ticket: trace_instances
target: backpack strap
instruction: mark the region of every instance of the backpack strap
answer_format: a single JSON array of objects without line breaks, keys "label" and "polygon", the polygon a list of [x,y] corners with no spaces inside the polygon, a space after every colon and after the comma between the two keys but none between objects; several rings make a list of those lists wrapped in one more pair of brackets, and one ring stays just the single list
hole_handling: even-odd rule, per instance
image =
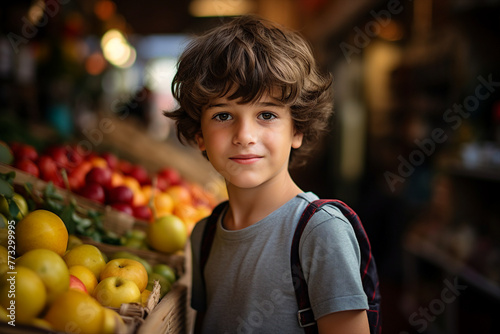
[{"label": "backpack strap", "polygon": [[208,259],[216,231],[217,223],[221,214],[226,207],[229,201],[224,201],[217,205],[213,210],[211,215],[207,219],[205,227],[203,232],[201,245],[200,250],[200,262],[199,264],[200,268],[200,272],[204,287],[205,286],[204,269],[208,260]]},{"label": "backpack strap", "polygon": [[299,246],[300,238],[307,224],[310,219],[318,209],[327,204],[333,205],[339,209],[352,225],[358,242],[360,247],[361,257],[361,261],[360,272],[363,288],[368,298],[369,309],[367,312],[370,328],[370,333],[375,334],[381,333],[380,308],[381,296],[379,290],[379,281],[375,262],[372,256],[370,242],[359,218],[355,212],[348,206],[344,203],[338,200],[317,200],[312,202],[307,206],[302,215],[296,228],[292,242],[291,251],[291,263],[292,281],[294,285],[296,297],[299,309],[298,313],[299,325],[304,328],[306,334],[313,333],[317,333],[317,325],[314,319],[309,299],[307,281],[306,283],[299,257]]}]

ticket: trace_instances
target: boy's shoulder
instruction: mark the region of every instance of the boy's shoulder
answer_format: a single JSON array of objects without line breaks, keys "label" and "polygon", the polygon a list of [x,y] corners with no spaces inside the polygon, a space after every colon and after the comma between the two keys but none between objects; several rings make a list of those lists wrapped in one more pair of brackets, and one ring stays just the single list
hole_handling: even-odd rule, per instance
[{"label": "boy's shoulder", "polygon": [[[311,222],[320,223],[333,219],[339,219],[345,223],[350,224],[348,220],[341,211],[338,207],[333,204],[328,204],[320,207],[314,214],[311,218]],[[308,204],[320,199],[317,195],[311,192],[306,192],[298,195],[301,198],[308,203],[304,206],[304,210]]]}]

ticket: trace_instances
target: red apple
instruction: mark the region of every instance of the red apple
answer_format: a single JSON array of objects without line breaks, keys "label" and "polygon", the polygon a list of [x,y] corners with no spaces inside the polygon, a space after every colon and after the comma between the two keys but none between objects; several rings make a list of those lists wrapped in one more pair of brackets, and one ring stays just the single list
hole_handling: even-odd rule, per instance
[{"label": "red apple", "polygon": [[113,203],[112,205],[111,203],[111,207],[119,211],[124,212],[132,216],[133,216],[133,210],[131,205],[130,204],[122,203]]},{"label": "red apple", "polygon": [[56,163],[59,168],[68,168],[68,161],[67,152],[65,148],[61,146],[54,146],[49,148],[48,148],[45,153],[51,157]]},{"label": "red apple", "polygon": [[64,184],[62,176],[59,170],[55,161],[50,157],[45,155],[41,155],[37,161],[41,179],[48,182],[51,181],[57,186],[64,187]]},{"label": "red apple", "polygon": [[138,165],[134,165],[129,171],[127,174],[128,175],[135,178],[141,185],[147,184],[151,182],[148,173],[144,167]]},{"label": "red apple", "polygon": [[24,158],[24,159],[16,161],[15,165],[14,163],[14,167],[15,167],[30,174],[36,176],[34,177],[39,177],[39,169],[35,163],[31,160]]},{"label": "red apple", "polygon": [[24,144],[18,144],[12,146],[11,148],[13,153],[16,161],[17,160],[28,159],[33,161],[37,160],[39,156],[38,153],[34,147],[30,145]]},{"label": "red apple", "polygon": [[111,189],[108,190],[107,197],[107,202],[112,204],[113,203],[121,203],[132,204],[134,197],[134,193],[129,187],[122,185],[111,188]]},{"label": "red apple", "polygon": [[133,207],[133,216],[138,219],[150,222],[152,220],[153,214],[151,208],[147,205],[139,205],[141,206],[137,206]]},{"label": "red apple", "polygon": [[128,174],[133,167],[133,165],[129,162],[125,160],[119,160],[117,166],[118,170],[125,174]]},{"label": "red apple", "polygon": [[178,171],[176,169],[169,167],[167,167],[162,169],[157,173],[158,182],[158,186],[159,185],[166,188],[162,190],[164,190],[170,186],[179,184],[182,182],[182,178]]},{"label": "red apple", "polygon": [[101,154],[101,157],[107,161],[108,165],[108,166],[111,170],[115,170],[117,168],[118,164],[118,158],[113,154],[109,152],[105,152]]},{"label": "red apple", "polygon": [[111,185],[112,172],[109,168],[97,167],[93,167],[86,175],[84,180],[88,183],[95,183],[99,184],[105,188],[109,188]]},{"label": "red apple", "polygon": [[77,167],[84,162],[85,158],[84,156],[85,152],[85,150],[79,145],[74,145],[72,146],[67,146],[66,148],[68,161],[68,165],[73,168]]},{"label": "red apple", "polygon": [[105,200],[105,191],[103,187],[99,184],[97,183],[87,183],[81,188],[79,192],[82,196],[100,203],[104,204]]},{"label": "red apple", "polygon": [[79,278],[73,275],[70,275],[70,283],[69,288],[72,289],[79,290],[87,294],[88,294],[88,292],[85,285],[84,284]]}]

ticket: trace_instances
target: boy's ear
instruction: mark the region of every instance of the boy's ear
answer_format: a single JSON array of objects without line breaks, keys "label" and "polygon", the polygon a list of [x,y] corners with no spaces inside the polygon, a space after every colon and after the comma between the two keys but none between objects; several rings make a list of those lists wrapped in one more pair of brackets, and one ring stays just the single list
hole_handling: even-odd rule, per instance
[{"label": "boy's ear", "polygon": [[201,132],[199,132],[195,135],[195,139],[198,145],[198,148],[201,150],[199,151],[204,151],[206,150],[204,141],[203,136]]},{"label": "boy's ear", "polygon": [[303,133],[295,131],[295,132],[292,139],[292,148],[297,149],[301,147],[303,139]]}]

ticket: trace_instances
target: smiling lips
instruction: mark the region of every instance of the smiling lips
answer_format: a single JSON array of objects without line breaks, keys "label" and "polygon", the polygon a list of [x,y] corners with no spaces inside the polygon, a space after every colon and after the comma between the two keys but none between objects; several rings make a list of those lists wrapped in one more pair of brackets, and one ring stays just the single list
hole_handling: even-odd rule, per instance
[{"label": "smiling lips", "polygon": [[237,163],[242,164],[251,164],[256,162],[262,158],[262,156],[252,154],[248,154],[246,155],[238,155],[230,157],[229,159]]}]

